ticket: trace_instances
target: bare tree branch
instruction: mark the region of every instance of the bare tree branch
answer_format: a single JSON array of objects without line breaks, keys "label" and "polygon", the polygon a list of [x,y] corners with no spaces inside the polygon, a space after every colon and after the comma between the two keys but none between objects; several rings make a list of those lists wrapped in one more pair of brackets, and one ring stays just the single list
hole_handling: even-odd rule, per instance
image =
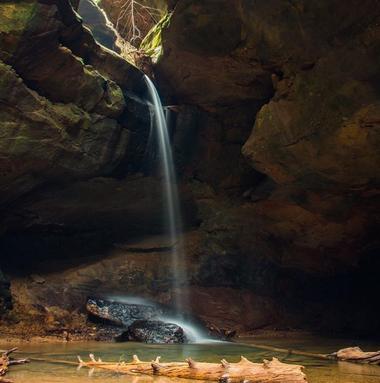
[{"label": "bare tree branch", "polygon": [[116,22],[116,28],[125,39],[133,45],[137,47],[143,39],[148,31],[158,22],[161,16],[161,11],[153,6],[145,5],[143,1],[133,0],[116,0],[115,5],[119,7],[120,10]]}]

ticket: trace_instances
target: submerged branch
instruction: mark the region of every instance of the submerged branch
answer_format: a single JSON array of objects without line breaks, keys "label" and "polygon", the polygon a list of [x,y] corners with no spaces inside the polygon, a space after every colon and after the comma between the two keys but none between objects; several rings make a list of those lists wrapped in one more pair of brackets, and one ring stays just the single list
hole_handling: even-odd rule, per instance
[{"label": "submerged branch", "polygon": [[281,353],[285,353],[289,356],[291,355],[304,356],[318,359],[327,360],[332,360],[345,361],[353,363],[370,364],[375,364],[380,365],[380,351],[370,352],[366,352],[362,351],[359,347],[353,347],[345,348],[333,353],[329,354],[312,353],[310,352],[288,349],[281,348],[265,345],[250,343],[250,346],[261,349]]}]

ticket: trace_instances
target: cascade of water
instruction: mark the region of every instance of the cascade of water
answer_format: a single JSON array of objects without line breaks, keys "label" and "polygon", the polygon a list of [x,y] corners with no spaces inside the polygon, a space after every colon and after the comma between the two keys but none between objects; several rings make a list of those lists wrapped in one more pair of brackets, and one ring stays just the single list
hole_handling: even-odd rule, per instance
[{"label": "cascade of water", "polygon": [[[153,83],[148,76],[144,76],[148,89],[151,102],[151,111],[154,124],[157,133],[161,171],[163,178],[163,191],[166,205],[168,230],[171,242],[171,257],[173,278],[174,302],[177,313],[180,315],[186,303],[186,271],[184,265],[184,249],[181,237],[182,227],[182,222],[176,178],[166,116],[158,93]],[[183,288],[181,296],[179,295],[181,284]]]}]

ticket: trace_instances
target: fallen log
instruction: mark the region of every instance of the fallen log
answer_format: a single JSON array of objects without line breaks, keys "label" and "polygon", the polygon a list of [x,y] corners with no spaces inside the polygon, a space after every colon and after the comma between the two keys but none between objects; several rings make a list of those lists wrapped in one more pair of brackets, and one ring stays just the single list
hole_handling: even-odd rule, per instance
[{"label": "fallen log", "polygon": [[301,351],[297,350],[280,348],[271,346],[252,343],[248,344],[253,347],[274,352],[285,353],[289,356],[293,355],[309,357],[324,360],[331,360],[344,361],[353,363],[372,364],[380,365],[380,351],[371,352],[367,352],[363,351],[358,347],[351,347],[342,349],[330,354],[310,353],[312,352]]},{"label": "fallen log", "polygon": [[183,362],[161,363],[158,356],[155,361],[149,362],[140,361],[138,357],[134,356],[132,362],[122,362],[118,363],[104,362],[100,359],[96,360],[91,353],[89,362],[85,362],[79,357],[79,365],[91,368],[97,368],[109,370],[123,374],[138,374],[157,375],[175,378],[182,378],[196,380],[201,380],[216,381],[222,383],[258,383],[262,382],[271,383],[307,383],[306,377],[302,370],[304,366],[281,363],[278,359],[274,358],[270,361],[265,360],[262,364],[251,362],[244,357],[237,363],[230,363],[223,359],[220,363],[210,363],[196,362],[190,358]]},{"label": "fallen log", "polygon": [[332,355],[333,354],[326,354],[314,353],[303,351],[298,350],[281,348],[272,346],[253,343],[249,343],[249,345],[255,348],[271,351],[279,353],[283,353],[287,354],[287,356],[295,355],[299,356],[303,356],[324,360],[329,360],[334,359]]},{"label": "fallen log", "polygon": [[10,356],[11,353],[16,351],[17,349],[18,348],[14,348],[3,352],[0,358],[0,382],[3,383],[11,383],[12,381],[5,378],[4,377],[8,371],[9,367],[13,365],[17,365],[27,363],[30,361],[27,359],[11,359]]}]

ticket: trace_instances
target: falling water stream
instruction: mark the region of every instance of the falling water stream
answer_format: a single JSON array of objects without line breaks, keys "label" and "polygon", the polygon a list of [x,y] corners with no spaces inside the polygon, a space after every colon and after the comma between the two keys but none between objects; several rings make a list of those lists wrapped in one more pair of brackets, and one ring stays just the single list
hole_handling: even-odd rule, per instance
[{"label": "falling water stream", "polygon": [[163,191],[167,218],[168,232],[170,236],[171,248],[171,261],[173,278],[172,287],[174,295],[174,304],[176,315],[174,318],[160,318],[165,321],[175,323],[182,327],[186,335],[190,342],[201,343],[210,341],[197,326],[187,321],[183,317],[183,309],[187,307],[188,302],[186,280],[185,253],[182,238],[182,220],[179,199],[176,175],[174,167],[173,157],[169,134],[168,123],[158,92],[152,81],[145,75],[145,80],[148,88],[151,104],[151,112],[152,126],[156,131],[157,135],[160,161],[160,169],[163,181]]},{"label": "falling water stream", "polygon": [[171,259],[173,279],[172,288],[174,295],[174,305],[178,316],[181,316],[183,309],[186,305],[187,301],[186,286],[186,270],[184,266],[184,248],[181,237],[182,227],[182,221],[175,170],[166,116],[157,90],[152,81],[145,75],[145,80],[148,88],[151,105],[151,113],[153,124],[157,134],[160,160],[160,168],[163,181],[163,189],[167,219],[168,233],[170,237],[171,247]]},{"label": "falling water stream", "polygon": [[[173,296],[172,300],[175,311],[175,314],[168,317],[159,319],[169,322],[175,323],[182,327],[189,341],[197,343],[201,342],[210,341],[205,336],[204,332],[184,318],[184,311],[188,306],[188,298],[186,282],[187,278],[185,263],[185,255],[182,237],[182,221],[174,162],[169,134],[169,113],[166,114],[155,86],[148,76],[144,76],[148,91],[148,98],[150,109],[152,123],[151,128],[150,138],[157,137],[157,146],[159,154],[159,168],[162,181],[162,191],[166,225],[170,242],[171,260],[171,269],[167,272],[171,274],[172,282],[172,292]],[[113,32],[116,38],[116,44],[123,53],[124,41],[108,17],[105,11],[95,2],[94,4],[105,19],[107,28]],[[139,297],[124,297],[128,303],[139,301]],[[123,297],[118,296],[117,301],[123,301]]]}]

